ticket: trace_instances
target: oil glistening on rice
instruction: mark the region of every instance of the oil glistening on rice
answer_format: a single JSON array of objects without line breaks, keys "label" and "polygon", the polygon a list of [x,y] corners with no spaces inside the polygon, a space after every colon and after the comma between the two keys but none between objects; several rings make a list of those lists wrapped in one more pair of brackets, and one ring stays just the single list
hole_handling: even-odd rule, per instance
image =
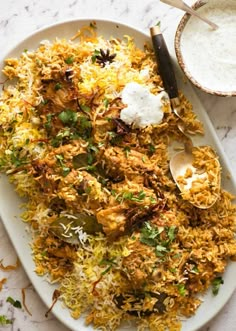
[{"label": "oil glistening on rice", "polygon": [[[223,281],[222,275],[229,259],[234,259],[236,252],[235,229],[235,208],[231,194],[221,189],[219,199],[210,209],[202,210],[191,205],[179,191],[169,172],[169,146],[174,141],[182,142],[185,138],[177,128],[177,118],[173,114],[159,74],[152,49],[148,44],[142,49],[137,48],[131,36],[124,36],[122,40],[114,38],[107,39],[97,35],[95,24],[82,28],[71,40],[57,39],[52,42],[43,41],[35,51],[25,50],[20,57],[6,59],[3,71],[7,78],[0,98],[0,170],[7,174],[19,195],[26,198],[22,219],[31,225],[33,238],[31,244],[37,275],[48,275],[49,281],[57,283],[60,298],[68,308],[75,319],[86,313],[86,323],[102,330],[116,330],[123,321],[135,321],[138,330],[181,330],[181,318],[194,315],[201,302],[199,296],[212,286],[213,294],[217,294]],[[203,129],[185,96],[180,94],[184,125],[194,134],[203,134]],[[205,199],[198,191],[197,199]]]}]

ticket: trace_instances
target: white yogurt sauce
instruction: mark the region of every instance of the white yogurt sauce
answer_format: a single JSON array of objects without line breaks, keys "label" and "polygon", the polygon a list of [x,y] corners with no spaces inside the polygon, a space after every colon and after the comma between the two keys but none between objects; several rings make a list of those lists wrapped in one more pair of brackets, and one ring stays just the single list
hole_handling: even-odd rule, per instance
[{"label": "white yogurt sauce", "polygon": [[122,101],[127,107],[121,110],[120,116],[121,120],[127,124],[132,125],[137,128],[142,128],[154,124],[158,124],[162,121],[163,115],[163,99],[169,97],[164,91],[156,95],[150,93],[149,89],[135,82],[127,83],[121,94]]},{"label": "white yogurt sauce", "polygon": [[236,0],[209,0],[209,2],[198,9],[198,12],[215,23],[220,27],[216,30],[214,30],[198,18],[192,16],[186,25],[181,37],[181,48],[182,54],[187,70],[196,81],[208,89],[226,92],[236,91]]}]

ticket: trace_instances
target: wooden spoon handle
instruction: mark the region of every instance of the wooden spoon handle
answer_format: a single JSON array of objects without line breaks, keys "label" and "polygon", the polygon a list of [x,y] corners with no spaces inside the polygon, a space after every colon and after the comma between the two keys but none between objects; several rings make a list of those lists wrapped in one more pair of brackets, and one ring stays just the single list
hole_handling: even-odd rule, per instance
[{"label": "wooden spoon handle", "polygon": [[162,77],[164,87],[168,94],[171,100],[172,99],[178,98],[178,89],[174,71],[173,68],[171,58],[168,50],[163,36],[160,30],[159,26],[155,26],[150,29],[152,40],[154,50],[156,58],[158,65],[158,69],[160,73],[161,79]]}]

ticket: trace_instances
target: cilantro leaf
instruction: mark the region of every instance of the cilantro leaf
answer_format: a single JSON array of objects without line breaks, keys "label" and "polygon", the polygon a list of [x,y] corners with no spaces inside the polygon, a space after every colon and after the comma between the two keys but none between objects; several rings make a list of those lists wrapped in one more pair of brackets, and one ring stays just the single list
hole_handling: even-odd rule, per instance
[{"label": "cilantro leaf", "polygon": [[168,230],[167,234],[170,241],[172,242],[175,238],[176,227],[174,226],[170,226],[168,229]]},{"label": "cilantro leaf", "polygon": [[93,54],[92,55],[91,59],[93,64],[94,63],[96,62],[96,58],[99,54],[100,56],[100,51],[96,49],[95,49]]},{"label": "cilantro leaf", "polygon": [[156,256],[163,257],[166,253],[170,251],[170,246],[172,242],[175,238],[175,231],[176,227],[175,226],[169,227],[156,227],[145,221],[144,225],[141,230],[140,237],[140,242],[147,245],[155,248],[155,252]]},{"label": "cilantro leaf", "polygon": [[177,285],[178,291],[181,296],[185,296],[186,294],[186,290],[185,285],[181,283],[182,284],[179,284]]},{"label": "cilantro leaf", "polygon": [[14,300],[13,298],[9,296],[6,300],[6,302],[12,303],[11,304],[15,307],[21,309],[22,307],[21,302],[17,300]]},{"label": "cilantro leaf", "polygon": [[223,277],[218,276],[220,277],[216,277],[212,282],[212,292],[214,296],[215,294],[215,297],[218,293],[221,285],[225,283],[224,282],[222,278]]},{"label": "cilantro leaf", "polygon": [[71,125],[75,125],[76,124],[78,120],[78,116],[77,113],[69,109],[65,109],[65,110],[61,112],[58,116],[60,120],[61,120],[63,124],[71,126]]},{"label": "cilantro leaf", "polygon": [[71,169],[69,167],[63,166],[62,169],[62,176],[65,177],[70,173]]},{"label": "cilantro leaf", "polygon": [[109,100],[106,98],[104,98],[103,103],[105,108],[108,108],[109,104]]},{"label": "cilantro leaf", "polygon": [[164,255],[162,254],[167,252],[167,248],[165,246],[157,245],[156,244],[155,251],[156,255],[158,256],[162,256]]},{"label": "cilantro leaf", "polygon": [[80,105],[80,108],[85,112],[90,112],[91,110],[91,108],[89,106],[85,105]]},{"label": "cilantro leaf", "polygon": [[151,152],[151,154],[155,153],[156,149],[154,145],[150,144],[149,143],[148,149],[150,154]]},{"label": "cilantro leaf", "polygon": [[55,85],[54,89],[57,91],[62,88],[62,87],[61,83],[57,82]]},{"label": "cilantro leaf", "polygon": [[2,158],[0,158],[0,170],[2,167],[3,169],[6,164],[6,161]]},{"label": "cilantro leaf", "polygon": [[0,315],[0,325],[2,326],[10,324],[14,323],[13,322],[13,321],[9,319],[4,315]]},{"label": "cilantro leaf", "polygon": [[72,64],[74,61],[74,57],[72,56],[70,56],[66,58],[65,61],[66,64]]},{"label": "cilantro leaf", "polygon": [[140,242],[149,246],[154,247],[156,246],[156,242],[155,240],[151,238],[147,238],[147,237],[141,235],[140,240]]}]

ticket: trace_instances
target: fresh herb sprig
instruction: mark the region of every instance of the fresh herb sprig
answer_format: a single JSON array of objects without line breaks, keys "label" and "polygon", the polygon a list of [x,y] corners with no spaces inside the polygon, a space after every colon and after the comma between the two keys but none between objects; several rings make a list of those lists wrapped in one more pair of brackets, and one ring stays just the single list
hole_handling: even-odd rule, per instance
[{"label": "fresh herb sprig", "polygon": [[64,125],[66,125],[71,126],[76,125],[76,124],[78,120],[78,114],[75,112],[69,109],[66,109],[62,111],[58,116],[60,120],[61,120]]},{"label": "fresh herb sprig", "polygon": [[141,230],[140,242],[149,246],[154,247],[155,251],[155,254],[160,257],[163,257],[166,253],[170,251],[170,246],[173,241],[174,241],[176,234],[176,228],[175,226],[165,227],[156,227],[152,225],[148,222],[145,222],[144,225]]},{"label": "fresh herb sprig", "polygon": [[218,276],[220,277],[216,277],[212,282],[212,292],[214,296],[215,294],[215,296],[219,293],[220,287],[223,283],[224,285],[224,282],[222,278],[223,277]]},{"label": "fresh herb sprig", "polygon": [[114,257],[110,259],[102,259],[99,264],[101,266],[109,266],[100,274],[103,275],[104,275],[110,271],[113,266],[117,265],[116,261],[115,263],[115,259]]},{"label": "fresh herb sprig", "polygon": [[118,193],[115,198],[117,201],[121,203],[122,202],[125,200],[128,200],[136,202],[142,202],[146,196],[145,192],[143,191],[139,191],[141,192],[136,193],[125,191],[126,192]]},{"label": "fresh herb sprig", "polygon": [[0,315],[0,326],[3,326],[8,325],[13,323],[13,320],[9,319],[8,319],[6,315]]},{"label": "fresh herb sprig", "polygon": [[185,296],[187,291],[184,284],[182,283],[181,283],[177,285],[178,291],[181,296]]},{"label": "fresh herb sprig", "polygon": [[62,154],[59,154],[55,155],[55,156],[62,170],[62,176],[65,177],[70,173],[71,169],[65,165],[64,160],[64,156]]},{"label": "fresh herb sprig", "polygon": [[21,309],[22,307],[21,302],[19,300],[15,300],[11,297],[9,296],[6,300],[6,302],[8,302],[14,306],[16,308],[17,308]]}]

